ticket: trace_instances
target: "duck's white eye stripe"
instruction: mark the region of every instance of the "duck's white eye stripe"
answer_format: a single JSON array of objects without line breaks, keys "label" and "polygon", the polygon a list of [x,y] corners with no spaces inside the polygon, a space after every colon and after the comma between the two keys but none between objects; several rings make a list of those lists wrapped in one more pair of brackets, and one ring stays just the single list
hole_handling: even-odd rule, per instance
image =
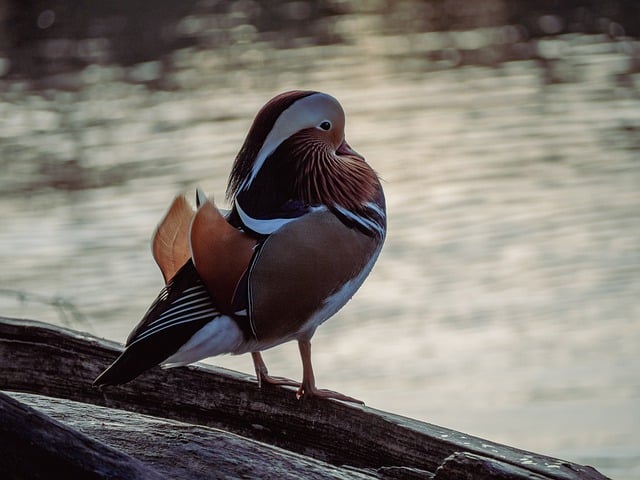
[{"label": "duck's white eye stripe", "polygon": [[[296,101],[279,115],[256,157],[250,175],[245,179],[240,188],[242,190],[248,189],[262,167],[267,157],[283,142],[292,135],[305,128],[318,127],[325,121],[327,117],[336,112],[343,115],[341,106],[336,99],[326,94],[317,92]],[[328,126],[331,128],[331,121]]]}]

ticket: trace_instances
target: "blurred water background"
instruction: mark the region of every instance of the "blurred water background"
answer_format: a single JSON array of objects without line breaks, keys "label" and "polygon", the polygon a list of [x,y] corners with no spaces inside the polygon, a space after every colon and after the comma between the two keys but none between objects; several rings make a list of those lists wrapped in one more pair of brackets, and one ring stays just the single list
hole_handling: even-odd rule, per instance
[{"label": "blurred water background", "polygon": [[[593,1],[419,0],[232,1],[77,2],[72,0],[0,1],[0,314],[49,321],[122,342],[163,284],[149,251],[150,234],[175,194],[201,185],[222,203],[229,168],[257,109],[276,93],[295,88],[323,90],[336,96],[347,110],[347,139],[384,177],[389,209],[389,237],[376,269],[350,304],[316,333],[314,356],[319,384],[363,399],[367,404],[522,448],[590,464],[616,479],[640,478],[640,12],[636,1]],[[264,355],[272,373],[297,378],[302,374],[295,344],[270,350]],[[251,373],[249,356],[216,358],[212,363]]]}]

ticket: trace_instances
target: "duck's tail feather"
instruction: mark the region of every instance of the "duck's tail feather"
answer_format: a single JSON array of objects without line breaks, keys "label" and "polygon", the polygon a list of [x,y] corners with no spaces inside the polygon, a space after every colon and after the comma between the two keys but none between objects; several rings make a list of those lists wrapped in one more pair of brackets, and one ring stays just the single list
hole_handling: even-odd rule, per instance
[{"label": "duck's tail feather", "polygon": [[94,380],[94,386],[118,385],[128,382],[150,368],[159,364],[173,355],[197,332],[210,322],[221,315],[197,273],[190,259],[176,274],[160,293],[140,323],[128,338],[125,350],[108,369]]}]

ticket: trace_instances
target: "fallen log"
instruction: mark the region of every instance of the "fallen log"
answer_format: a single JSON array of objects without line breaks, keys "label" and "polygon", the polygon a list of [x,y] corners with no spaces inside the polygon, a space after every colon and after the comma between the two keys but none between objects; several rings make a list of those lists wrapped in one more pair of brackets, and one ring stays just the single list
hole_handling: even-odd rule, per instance
[{"label": "fallen log", "polygon": [[54,421],[47,416],[0,392],[0,473],[3,478],[25,479],[36,478],[44,479],[51,478],[53,471],[60,478],[108,479],[119,478],[135,480],[162,480],[166,478],[143,463],[123,453]]},{"label": "fallen log", "polygon": [[[45,429],[47,452],[51,458],[56,451],[67,453],[76,449],[76,437],[86,436],[94,447],[72,452],[75,458],[92,460],[92,469],[84,468],[83,476],[64,475],[68,478],[85,478],[95,470],[110,472],[105,478],[156,478],[202,480],[214,478],[259,478],[265,480],[322,480],[351,478],[355,480],[370,480],[376,477],[340,468],[220,430],[83,403],[24,393],[13,393],[8,396],[0,393],[0,412],[5,413],[5,404],[21,402],[23,410],[28,412],[29,418],[24,420],[21,431],[17,428],[13,430],[23,441],[18,444],[4,445],[3,456],[13,449],[16,457],[21,456],[26,465],[41,464],[40,457],[33,457],[33,449],[25,445],[44,429],[39,428],[35,433],[31,416],[35,408],[39,417],[49,416],[51,425]],[[123,457],[117,469],[100,459],[100,454],[114,451]],[[148,473],[137,477],[120,467],[135,458],[130,464],[146,466]],[[47,473],[60,471],[59,465],[48,465]],[[19,427],[20,421],[14,421],[13,424]],[[65,466],[73,463],[66,459]],[[0,423],[0,434],[2,430],[3,419]],[[11,417],[19,420],[19,414]],[[42,443],[36,438],[36,444]]]},{"label": "fallen log", "polygon": [[478,473],[478,478],[532,479],[579,479],[600,480],[606,478],[593,468],[505,446],[455,431],[362,406],[324,400],[296,400],[291,389],[276,387],[259,389],[253,377],[210,366],[194,366],[164,371],[158,368],[150,370],[128,384],[101,391],[91,386],[92,380],[121,353],[122,346],[89,335],[33,321],[0,318],[0,389],[33,393],[150,415],[200,426],[216,428],[336,465],[346,465],[388,477],[418,478],[455,479],[455,472]]}]

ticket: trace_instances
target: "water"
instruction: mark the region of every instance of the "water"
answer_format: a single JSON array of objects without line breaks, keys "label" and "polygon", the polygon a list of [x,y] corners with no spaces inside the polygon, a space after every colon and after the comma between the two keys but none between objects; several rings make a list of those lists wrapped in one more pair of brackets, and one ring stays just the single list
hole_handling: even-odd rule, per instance
[{"label": "water", "polygon": [[[632,479],[640,474],[640,79],[637,40],[614,41],[602,35],[572,34],[510,44],[508,59],[496,38],[515,34],[512,28],[473,30],[456,34],[379,32],[378,16],[342,16],[332,20],[330,32],[340,32],[345,41],[323,45],[307,39],[295,48],[280,48],[249,29],[222,48],[184,48],[171,53],[171,70],[156,60],[127,67],[93,64],[79,72],[48,75],[35,82],[4,79],[0,108],[0,265],[0,314],[41,319],[123,342],[163,283],[150,255],[149,239],[174,194],[202,185],[224,207],[224,192],[231,163],[258,108],[276,93],[293,88],[316,89],[336,95],[347,112],[347,139],[382,175],[388,200],[389,232],[386,246],[371,276],[347,307],[319,329],[314,339],[314,360],[319,386],[340,390],[373,406],[515,446],[592,465],[613,478]],[[272,374],[300,378],[301,369],[295,344],[266,351],[265,358]],[[251,373],[249,356],[215,358],[213,364]],[[540,55],[511,59],[516,44],[525,49],[536,48]],[[484,41],[490,48],[461,48]]]}]

